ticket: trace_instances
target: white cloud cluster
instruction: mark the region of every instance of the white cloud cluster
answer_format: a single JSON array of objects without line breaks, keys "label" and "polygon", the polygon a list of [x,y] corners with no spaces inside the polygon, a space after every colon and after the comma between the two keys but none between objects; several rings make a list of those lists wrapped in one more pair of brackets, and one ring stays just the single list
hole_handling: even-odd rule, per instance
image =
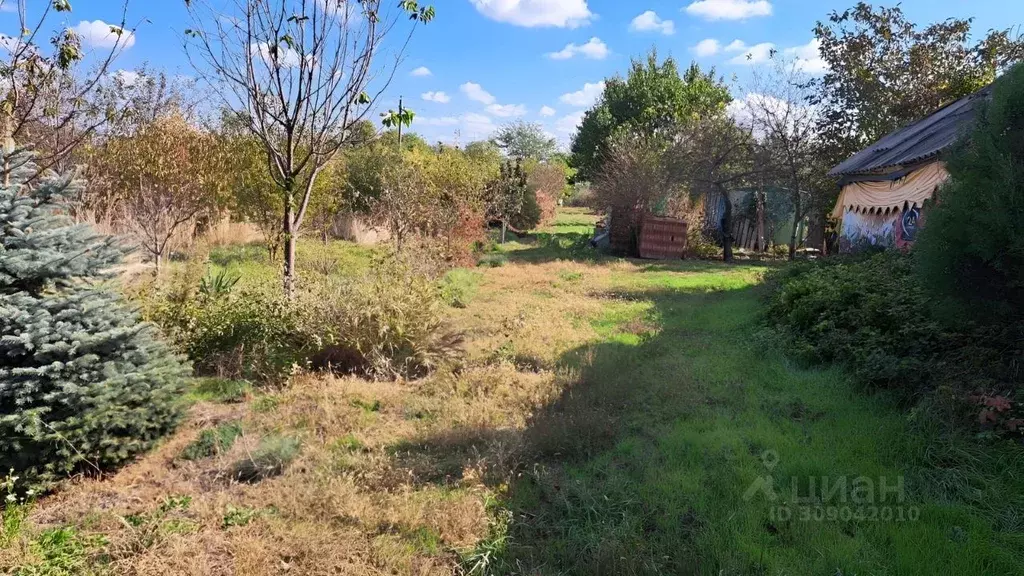
[{"label": "white cloud cluster", "polygon": [[669,20],[663,20],[653,11],[649,10],[634,18],[630,25],[630,30],[637,32],[659,32],[665,35],[673,35],[675,32],[675,25],[673,21]]},{"label": "white cloud cluster", "polygon": [[594,37],[589,40],[586,44],[580,45],[572,43],[568,44],[565,48],[560,51],[547,54],[550,59],[561,60],[571,59],[579,54],[590,59],[601,60],[607,57],[609,50],[606,44],[598,38]]},{"label": "white cloud cluster", "polygon": [[526,107],[523,105],[511,105],[491,104],[486,108],[489,113],[497,117],[506,118],[524,116],[526,113]]},{"label": "white cloud cluster", "polygon": [[449,103],[451,99],[445,92],[441,91],[429,91],[421,95],[423,100],[436,103],[445,104]]},{"label": "white cloud cluster", "polygon": [[420,66],[412,71],[410,74],[415,77],[428,77],[432,75],[432,71],[428,68],[424,66]]},{"label": "white cloud cluster", "polygon": [[588,7],[587,0],[471,0],[477,11],[489,18],[497,21],[525,27],[547,27],[574,28],[588,24],[594,16]]},{"label": "white cloud cluster", "polygon": [[699,0],[688,5],[685,10],[688,14],[710,20],[741,20],[753,17],[771,16],[772,12],[772,4],[767,0]]},{"label": "white cloud cluster", "polygon": [[100,20],[93,21],[82,21],[70,30],[80,38],[83,44],[90,47],[110,49],[119,46],[123,49],[129,48],[135,44],[135,34],[118,26],[112,25]]},{"label": "white cloud cluster", "polygon": [[495,97],[482,88],[480,84],[468,82],[460,86],[460,91],[464,94],[471,100],[488,105],[494,104],[496,100]]},{"label": "white cloud cluster", "polygon": [[785,55],[794,59],[794,64],[798,70],[806,74],[815,75],[823,73],[828,69],[828,65],[822,58],[820,54],[820,41],[817,39],[812,39],[809,43],[804,45],[788,48],[784,51]]},{"label": "white cloud cluster", "polygon": [[718,40],[709,38],[700,41],[693,47],[691,49],[698,57],[705,57],[715,55],[721,50],[721,45]]},{"label": "white cloud cluster", "polygon": [[545,105],[540,109],[539,114],[544,117],[548,117],[553,116],[557,113],[555,109],[551,107]]},{"label": "white cloud cluster", "polygon": [[736,40],[726,47],[724,51],[731,52],[741,52],[727,62],[731,64],[738,65],[753,65],[762,64],[770,61],[775,50],[775,45],[769,42],[759,43],[752,46],[748,46],[740,40]]},{"label": "white cloud cluster", "polygon": [[300,55],[296,50],[283,46],[278,46],[276,51],[272,51],[269,43],[263,42],[250,45],[250,49],[253,54],[258,54],[265,65],[270,69],[281,68],[293,68],[300,66]]},{"label": "white cloud cluster", "polygon": [[570,136],[575,133],[579,126],[582,122],[586,111],[578,111],[559,118],[555,124],[555,130],[561,135],[566,136]]},{"label": "white cloud cluster", "polygon": [[582,89],[578,91],[565,94],[560,97],[560,101],[571,106],[578,107],[590,107],[602,94],[605,87],[605,81],[595,83],[586,83]]}]

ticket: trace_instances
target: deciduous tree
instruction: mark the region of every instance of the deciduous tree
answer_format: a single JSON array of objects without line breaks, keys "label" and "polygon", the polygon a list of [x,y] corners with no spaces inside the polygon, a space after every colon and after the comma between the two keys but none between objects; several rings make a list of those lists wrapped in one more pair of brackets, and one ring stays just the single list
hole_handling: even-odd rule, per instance
[{"label": "deciduous tree", "polygon": [[1010,29],[992,30],[978,40],[972,39],[972,20],[952,18],[922,27],[909,21],[899,5],[889,8],[860,2],[843,12],[833,11],[825,21],[819,21],[815,28],[815,36],[820,45],[820,55],[827,65],[827,73],[809,83],[813,91],[809,102],[819,109],[818,131],[825,149],[825,160],[831,167],[885,135],[991,83],[1001,71],[1024,56],[1024,42]]},{"label": "deciduous tree", "polygon": [[214,216],[225,192],[226,178],[222,168],[228,164],[216,137],[189,124],[182,116],[173,113],[159,118],[140,128],[133,134],[110,139],[96,159],[99,170],[105,174],[112,187],[124,192],[123,221],[129,225],[139,243],[153,259],[158,273],[172,238],[190,225],[202,214]]},{"label": "deciduous tree", "polygon": [[521,121],[508,123],[499,128],[490,141],[504,151],[508,157],[522,160],[531,159],[542,161],[549,159],[557,150],[557,144],[555,140],[547,135],[540,124]]},{"label": "deciduous tree", "polygon": [[[318,177],[330,160],[353,139],[353,125],[366,118],[387,87],[401,56],[401,49],[383,71],[375,67],[382,52],[392,45],[403,49],[416,24],[429,22],[435,16],[433,7],[420,6],[416,0],[401,0],[392,11],[383,0],[235,0],[233,12],[216,11],[205,0],[194,0],[187,4],[195,27],[186,31],[186,48],[198,73],[225,94],[225,105],[237,111],[249,129],[264,147],[271,177],[279,189],[283,209],[282,230],[285,249],[283,271],[285,294],[293,296],[295,284],[295,245]],[[392,38],[402,22],[412,22],[404,40]]]},{"label": "deciduous tree", "polygon": [[599,173],[614,135],[621,131],[654,135],[672,133],[678,125],[713,112],[722,111],[732,98],[722,78],[717,78],[714,68],[705,72],[695,62],[681,75],[676,60],[670,57],[660,62],[656,52],[652,51],[644,60],[634,60],[626,78],[614,77],[607,80],[600,100],[587,112],[572,142],[572,166],[579,170],[578,179],[591,181]]},{"label": "deciduous tree", "polygon": [[110,26],[111,45],[97,54],[89,73],[83,72],[82,65],[87,55],[78,34],[66,25],[66,17],[73,9],[69,0],[46,0],[42,2],[30,2],[26,0],[0,0],[0,11],[15,13],[20,34],[4,38],[4,57],[0,58],[0,139],[8,152],[17,146],[34,150],[36,176],[51,168],[63,171],[70,168],[70,155],[91,137],[95,130],[120,113],[118,109],[108,110],[94,106],[94,97],[115,59],[130,43],[134,31],[126,27],[127,0],[122,5],[120,22]]}]

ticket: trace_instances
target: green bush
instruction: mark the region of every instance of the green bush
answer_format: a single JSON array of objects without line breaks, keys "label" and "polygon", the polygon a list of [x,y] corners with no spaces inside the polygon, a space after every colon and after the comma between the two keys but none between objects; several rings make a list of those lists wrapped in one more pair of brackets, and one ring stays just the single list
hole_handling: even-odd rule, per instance
[{"label": "green bush", "polygon": [[861,261],[831,261],[825,265],[810,263],[794,264],[770,276],[768,283],[776,286],[767,306],[767,318],[777,326],[784,328],[797,352],[807,359],[819,362],[836,362],[845,364],[866,384],[876,387],[896,389],[913,394],[932,382],[932,369],[941,337],[938,325],[929,318],[927,298],[913,274],[910,257],[895,253],[882,253]]},{"label": "green bush", "polygon": [[253,452],[234,464],[231,470],[231,477],[239,482],[253,483],[282,474],[289,464],[299,455],[301,448],[301,443],[296,437],[272,435],[264,438]]},{"label": "green bush", "polygon": [[947,165],[951,178],[938,192],[936,205],[929,207],[915,250],[924,284],[936,298],[940,308],[958,311],[961,318],[968,317],[996,324],[1021,323],[1024,319],[1024,66],[1017,65],[995,83],[990,103],[978,111],[974,130],[962,138],[949,155]]},{"label": "green bush", "polygon": [[171,297],[159,295],[147,308],[147,316],[162,326],[193,362],[197,374],[231,378],[242,378],[262,383],[279,384],[287,380],[296,368],[306,368],[310,357],[323,346],[314,318],[307,308],[286,299],[268,286],[267,290],[250,289],[211,296],[199,293],[180,303]]},{"label": "green bush", "polygon": [[961,417],[971,417],[992,428],[1016,433],[1023,428],[1017,356],[1007,344],[1009,339],[1005,330],[969,323],[946,325],[935,318],[928,295],[915,271],[914,255],[890,251],[857,257],[795,262],[770,272],[766,277],[766,320],[783,333],[792,353],[812,363],[840,363],[855,375],[858,381],[871,388],[890,390],[907,402],[930,401],[936,391],[951,392],[956,401],[949,407]]},{"label": "green bush", "polygon": [[191,461],[198,460],[226,452],[242,434],[241,424],[237,422],[225,422],[212,429],[206,429],[202,431],[197,439],[186,446],[181,453],[179,459]]},{"label": "green bush", "polygon": [[[70,473],[110,468],[147,449],[176,426],[180,418],[187,367],[159,340],[156,327],[140,321],[131,306],[109,288],[110,271],[121,263],[127,249],[115,238],[96,234],[88,225],[75,225],[67,215],[69,200],[81,194],[81,184],[68,177],[46,179],[30,188],[24,181],[30,170],[14,170],[11,185],[0,189],[0,454],[0,470],[13,469],[26,486],[48,486]],[[13,167],[24,163],[25,157],[9,159]]]}]

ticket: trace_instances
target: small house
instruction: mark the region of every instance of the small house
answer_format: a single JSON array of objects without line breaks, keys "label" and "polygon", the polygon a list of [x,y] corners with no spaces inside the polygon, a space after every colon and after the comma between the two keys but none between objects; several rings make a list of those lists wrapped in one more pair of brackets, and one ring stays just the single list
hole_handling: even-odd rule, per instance
[{"label": "small house", "polygon": [[829,176],[839,177],[841,190],[831,217],[838,223],[839,249],[841,253],[855,252],[870,247],[890,247],[907,248],[914,243],[918,228],[923,222],[928,202],[949,175],[940,157],[973,122],[978,105],[990,97],[991,85],[975,93],[948,104],[930,115],[890,134],[857,153],[830,171]]}]

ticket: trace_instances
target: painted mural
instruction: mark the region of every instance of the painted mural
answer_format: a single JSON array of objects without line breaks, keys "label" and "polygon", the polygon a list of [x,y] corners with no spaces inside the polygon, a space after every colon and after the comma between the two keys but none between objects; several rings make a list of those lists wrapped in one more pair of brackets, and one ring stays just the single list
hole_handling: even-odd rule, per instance
[{"label": "painted mural", "polygon": [[911,247],[923,222],[921,206],[911,205],[898,212],[878,213],[848,211],[843,215],[839,241],[841,253],[852,253],[872,248],[885,248],[894,247],[905,250]]}]

